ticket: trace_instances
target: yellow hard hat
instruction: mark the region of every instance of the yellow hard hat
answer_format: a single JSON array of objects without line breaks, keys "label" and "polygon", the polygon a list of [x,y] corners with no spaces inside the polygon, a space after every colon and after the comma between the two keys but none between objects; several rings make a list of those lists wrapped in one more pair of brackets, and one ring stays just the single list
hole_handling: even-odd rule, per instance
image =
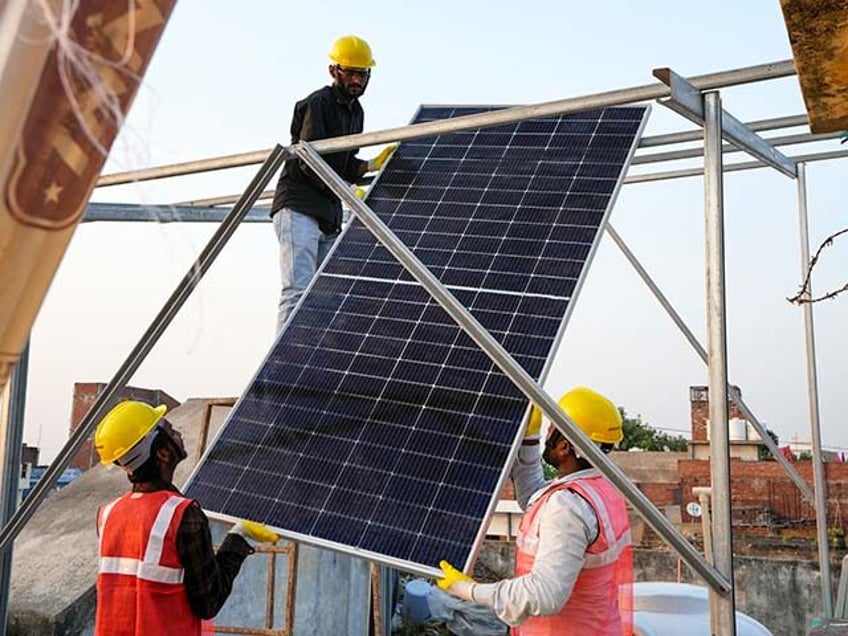
[{"label": "yellow hard hat", "polygon": [[574,421],[593,442],[604,444],[616,444],[623,439],[622,419],[619,410],[609,399],[590,389],[583,387],[578,387],[564,394],[558,402],[563,411]]},{"label": "yellow hard hat", "polygon": [[531,410],[527,426],[525,430],[525,436],[536,436],[540,434],[542,423],[542,411],[534,404],[531,409]]},{"label": "yellow hard hat", "polygon": [[[148,436],[168,409],[165,405],[154,407],[142,402],[129,400],[122,402],[115,406],[100,422],[95,433],[94,442],[95,447],[99,454],[102,464],[107,465],[117,462],[125,466],[127,461],[121,461],[131,449]],[[133,466],[127,466],[133,470],[146,460],[146,456],[141,458],[141,462],[133,461]]]},{"label": "yellow hard hat", "polygon": [[329,54],[330,60],[344,67],[351,68],[369,68],[375,66],[376,62],[373,58],[371,48],[365,40],[353,35],[347,35],[336,39]]}]

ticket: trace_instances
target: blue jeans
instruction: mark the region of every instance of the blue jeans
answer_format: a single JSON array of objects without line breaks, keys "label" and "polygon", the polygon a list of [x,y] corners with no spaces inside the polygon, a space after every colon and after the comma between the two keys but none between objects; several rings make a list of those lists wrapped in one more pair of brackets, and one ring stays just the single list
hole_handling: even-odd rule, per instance
[{"label": "blue jeans", "polygon": [[336,237],[323,234],[320,230],[316,220],[306,215],[284,207],[274,215],[272,221],[280,246],[281,291],[279,303],[277,326],[277,334],[281,331],[294,307],[333,245]]}]

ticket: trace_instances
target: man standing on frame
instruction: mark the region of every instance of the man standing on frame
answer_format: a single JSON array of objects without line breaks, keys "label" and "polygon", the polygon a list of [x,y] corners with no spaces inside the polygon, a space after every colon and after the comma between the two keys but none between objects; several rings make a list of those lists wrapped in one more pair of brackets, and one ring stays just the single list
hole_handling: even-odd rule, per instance
[{"label": "man standing on frame", "polygon": [[[517,535],[515,577],[492,584],[478,583],[443,560],[440,564],[445,576],[437,582],[440,588],[465,600],[491,608],[500,619],[512,626],[514,636],[630,636],[632,632],[632,592],[633,570],[629,519],[624,499],[603,476],[578,454],[573,445],[553,426],[549,427],[543,454],[544,461],[557,468],[557,477],[545,483],[538,449],[541,424],[541,413],[535,407],[512,473],[518,502],[525,512]],[[577,388],[560,397],[559,406],[602,451],[609,452],[623,437],[621,414],[607,398],[587,388]]]},{"label": "man standing on frame", "polygon": [[[281,331],[289,315],[331,248],[342,227],[342,207],[338,197],[299,159],[293,156],[285,162],[276,189],[271,209],[273,224],[280,246],[281,291],[276,332]],[[337,38],[332,47],[329,70],[333,83],[312,93],[295,105],[290,131],[292,144],[361,133],[363,129],[364,113],[359,100],[366,90],[375,61],[369,44],[353,34]],[[380,170],[396,146],[390,144],[374,159],[367,161],[356,158],[357,149],[327,154],[322,157],[340,177],[352,184],[367,173]]]}]

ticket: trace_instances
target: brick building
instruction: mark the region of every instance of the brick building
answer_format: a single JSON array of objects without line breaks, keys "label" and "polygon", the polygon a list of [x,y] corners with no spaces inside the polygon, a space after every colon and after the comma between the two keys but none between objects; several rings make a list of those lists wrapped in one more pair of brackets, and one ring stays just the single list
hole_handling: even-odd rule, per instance
[{"label": "brick building", "polygon": [[[70,427],[71,434],[75,431],[98,397],[105,390],[107,383],[83,383],[79,382],[74,384],[74,391]],[[130,399],[144,401],[154,405],[165,404],[170,411],[181,404],[166,392],[160,389],[147,389],[127,386],[109,405],[109,409],[119,402]],[[89,438],[69,464],[69,468],[78,468],[84,471],[98,463],[99,458],[93,444],[93,439]]]},{"label": "brick building", "polygon": [[[691,426],[690,457],[697,460],[708,460],[710,455],[709,436],[709,411],[708,386],[691,386],[690,391],[690,422]],[[729,448],[731,457],[751,461],[757,461],[760,456],[760,448],[764,446],[759,436],[751,424],[747,422],[744,416],[733,401],[729,399],[728,404]]]},{"label": "brick building", "polygon": [[[732,401],[727,406],[731,429],[730,436],[731,517],[735,536],[815,537],[815,511],[811,503],[805,500],[782,466],[771,459],[760,460],[762,441]],[[710,486],[708,418],[709,406],[707,387],[694,385],[690,390],[691,441],[688,457],[678,459],[674,483],[649,479],[637,481],[640,488],[660,510],[672,510],[681,523],[700,523],[700,519],[690,516],[686,511],[686,504],[699,500],[692,493],[693,487]],[[827,524],[829,528],[841,529],[848,525],[848,463],[833,462],[825,464],[827,487]],[[798,461],[793,465],[808,485],[813,483],[812,461]],[[643,453],[646,464],[654,460]]]}]

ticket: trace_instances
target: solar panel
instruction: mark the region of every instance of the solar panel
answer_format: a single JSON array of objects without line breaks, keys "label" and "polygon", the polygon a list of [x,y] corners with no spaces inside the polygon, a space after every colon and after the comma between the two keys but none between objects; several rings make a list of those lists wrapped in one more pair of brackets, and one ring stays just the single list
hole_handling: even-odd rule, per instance
[{"label": "solar panel", "polygon": [[[214,515],[262,521],[287,536],[414,571],[432,571],[441,558],[469,566],[515,451],[528,400],[357,220],[346,230],[191,479],[187,492]],[[367,203],[534,379],[543,376],[647,116],[648,106],[605,109],[403,142],[369,193]],[[478,112],[486,108],[421,107],[416,123]]]}]

